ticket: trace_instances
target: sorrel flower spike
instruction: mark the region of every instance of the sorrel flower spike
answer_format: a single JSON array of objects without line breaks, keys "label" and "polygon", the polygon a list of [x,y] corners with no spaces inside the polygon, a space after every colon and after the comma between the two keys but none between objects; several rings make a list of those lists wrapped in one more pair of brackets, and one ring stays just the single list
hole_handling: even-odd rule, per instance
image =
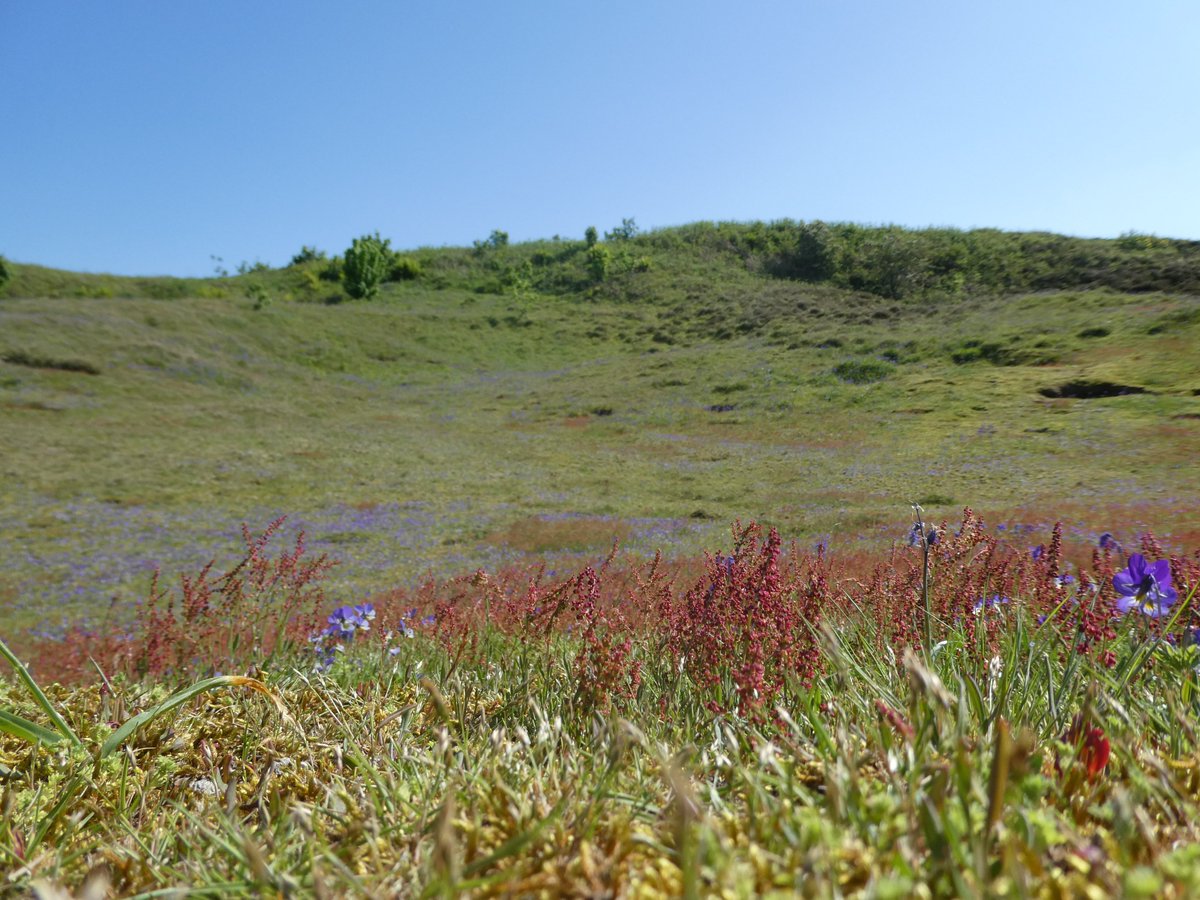
[{"label": "sorrel flower spike", "polygon": [[1142,554],[1132,554],[1126,569],[1113,576],[1113,585],[1120,597],[1117,601],[1117,609],[1123,614],[1135,609],[1152,618],[1158,618],[1166,613],[1178,597],[1177,591],[1172,587],[1169,561],[1163,559],[1149,564]]}]

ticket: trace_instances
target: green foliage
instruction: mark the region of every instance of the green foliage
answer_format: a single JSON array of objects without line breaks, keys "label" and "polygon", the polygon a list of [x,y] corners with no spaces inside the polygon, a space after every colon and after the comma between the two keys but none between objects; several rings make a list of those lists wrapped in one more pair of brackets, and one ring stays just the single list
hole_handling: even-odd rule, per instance
[{"label": "green foliage", "polygon": [[834,367],[833,374],[840,379],[851,384],[866,384],[878,382],[885,379],[895,371],[895,367],[884,361],[872,359],[852,360],[843,362]]},{"label": "green foliage", "polygon": [[6,259],[2,256],[0,256],[0,292],[2,294],[10,278],[10,275]]},{"label": "green foliage", "polygon": [[595,226],[589,226],[585,231],[585,242],[587,247],[590,248],[594,246],[598,241],[598,232]]},{"label": "green foliage", "polygon": [[345,253],[343,268],[343,282],[347,294],[356,299],[368,299],[377,293],[380,285],[387,279],[392,263],[389,239],[381,239],[377,232],[353,240],[352,245]]},{"label": "green foliage", "polygon": [[319,278],[324,281],[334,283],[341,282],[343,275],[344,262],[342,256],[334,256],[328,260],[327,264],[320,269],[319,274]]},{"label": "green foliage", "polygon": [[509,240],[509,236],[507,232],[498,229],[492,231],[486,240],[481,241],[477,240],[474,243],[474,249],[477,254],[482,254],[488,251],[497,250],[508,246]]},{"label": "green foliage", "polygon": [[395,281],[415,280],[421,276],[422,270],[420,262],[411,256],[397,254],[393,256],[388,280]]},{"label": "green foliage", "polygon": [[603,282],[607,276],[612,259],[612,254],[608,248],[600,244],[595,244],[586,249],[585,264],[588,275],[593,283]]},{"label": "green foliage", "polygon": [[1152,250],[1170,247],[1171,243],[1169,239],[1161,238],[1154,235],[1131,230],[1122,234],[1118,239],[1118,244],[1122,249],[1132,251]]},{"label": "green foliage", "polygon": [[634,218],[623,218],[621,224],[610,231],[605,233],[605,239],[612,241],[627,241],[632,239],[638,235],[639,230]]},{"label": "green foliage", "polygon": [[260,282],[252,282],[246,285],[246,295],[252,302],[252,308],[257,311],[264,309],[270,302],[270,293],[265,286]]},{"label": "green foliage", "polygon": [[316,263],[323,262],[328,258],[325,252],[314,247],[304,245],[299,253],[295,254],[291,259],[290,266],[301,266],[310,263]]}]

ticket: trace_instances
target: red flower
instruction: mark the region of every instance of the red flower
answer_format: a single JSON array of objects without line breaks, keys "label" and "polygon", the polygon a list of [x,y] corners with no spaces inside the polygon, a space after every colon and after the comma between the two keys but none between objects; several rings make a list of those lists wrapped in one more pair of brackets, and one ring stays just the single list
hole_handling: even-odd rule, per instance
[{"label": "red flower", "polygon": [[1109,760],[1111,752],[1111,745],[1102,728],[1085,721],[1081,712],[1076,716],[1071,725],[1062,737],[1063,741],[1076,747],[1078,760],[1086,768],[1088,780],[1096,780],[1105,768]]}]

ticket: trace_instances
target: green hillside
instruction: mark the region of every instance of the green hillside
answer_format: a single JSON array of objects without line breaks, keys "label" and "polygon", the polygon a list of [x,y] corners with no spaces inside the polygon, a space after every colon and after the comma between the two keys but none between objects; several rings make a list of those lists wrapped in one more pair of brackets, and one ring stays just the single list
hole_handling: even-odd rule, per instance
[{"label": "green hillside", "polygon": [[434,572],[466,571],[520,557],[601,553],[616,536],[635,552],[684,554],[720,545],[732,519],[758,518],[800,541],[875,547],[903,537],[912,500],[941,519],[971,504],[993,525],[1044,527],[1061,518],[1078,544],[1105,530],[1159,529],[1171,543],[1188,544],[1200,487],[1193,451],[1200,439],[1200,244],[1132,234],[1112,241],[990,231],[906,230],[817,223],[698,224],[642,234],[628,222],[596,241],[558,240],[511,245],[498,233],[470,248],[422,249],[390,255],[386,281],[369,301],[346,295],[343,260],[309,252],[291,266],[197,280],[75,274],[12,262],[0,307],[0,536],[0,600],[19,621],[50,622],[141,596],[155,564],[170,573],[234,550],[241,521],[257,526],[285,513],[315,548],[343,560],[333,580],[347,600]]}]

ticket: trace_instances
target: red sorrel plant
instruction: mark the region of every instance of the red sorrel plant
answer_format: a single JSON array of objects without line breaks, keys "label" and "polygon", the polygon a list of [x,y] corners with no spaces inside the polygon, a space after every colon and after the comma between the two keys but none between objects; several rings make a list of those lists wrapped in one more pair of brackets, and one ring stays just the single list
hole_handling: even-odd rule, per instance
[{"label": "red sorrel plant", "polygon": [[733,556],[708,558],[708,574],[679,601],[664,595],[660,608],[666,634],[665,643],[670,656],[700,689],[713,695],[723,679],[731,679],[737,693],[736,698],[709,697],[710,709],[723,710],[733,698],[742,714],[754,716],[774,706],[774,701],[789,675],[809,684],[820,664],[816,632],[830,596],[828,569],[823,549],[813,558],[792,556],[781,566],[781,539],[773,528],[764,542],[759,526],[752,524],[744,528],[735,525]]},{"label": "red sorrel plant", "polygon": [[302,643],[316,630],[325,600],[321,580],[334,563],[325,556],[304,560],[303,533],[298,536],[292,549],[273,558],[266,553],[268,544],[285,520],[281,516],[256,537],[243,525],[244,556],[224,574],[213,575],[214,561],[207,564],[195,577],[181,573],[179,595],[162,586],[157,571],[152,580],[149,597],[136,620],[126,629],[111,623],[97,630],[73,629],[62,642],[45,642],[38,670],[59,681],[82,681],[94,676],[89,659],[107,673],[122,671],[133,676],[191,675],[269,667],[275,658]]},{"label": "red sorrel plant", "polygon": [[875,618],[875,638],[881,649],[890,647],[898,664],[905,648],[941,641],[949,632],[961,628],[965,633],[968,652],[986,659],[996,651],[1005,612],[1018,586],[1025,582],[1030,555],[1018,553],[987,532],[978,516],[967,507],[960,527],[953,532],[944,524],[919,537],[920,544],[914,548],[894,548],[888,560],[876,566],[868,582],[847,582],[847,591],[857,607]]},{"label": "red sorrel plant", "polygon": [[571,607],[579,627],[582,645],[575,659],[576,699],[586,709],[608,710],[613,699],[631,699],[635,697],[641,682],[641,662],[634,658],[632,632],[622,611],[615,605],[602,605],[600,577],[589,566],[575,579]]}]

